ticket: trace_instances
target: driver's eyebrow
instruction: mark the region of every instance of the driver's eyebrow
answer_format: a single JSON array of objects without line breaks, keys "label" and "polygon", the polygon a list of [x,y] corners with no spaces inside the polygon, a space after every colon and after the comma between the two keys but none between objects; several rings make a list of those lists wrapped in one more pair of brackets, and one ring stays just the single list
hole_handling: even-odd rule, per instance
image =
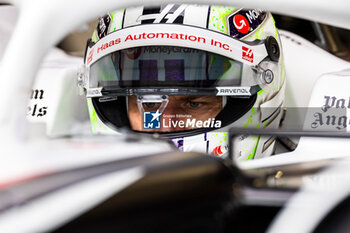
[{"label": "driver's eyebrow", "polygon": [[191,96],[193,97],[189,98],[190,100],[205,101],[211,101],[209,102],[215,101],[220,99],[222,98],[214,98],[211,96]]},{"label": "driver's eyebrow", "polygon": [[211,98],[207,96],[178,96],[180,97],[176,97],[176,99],[181,100],[211,100]]}]

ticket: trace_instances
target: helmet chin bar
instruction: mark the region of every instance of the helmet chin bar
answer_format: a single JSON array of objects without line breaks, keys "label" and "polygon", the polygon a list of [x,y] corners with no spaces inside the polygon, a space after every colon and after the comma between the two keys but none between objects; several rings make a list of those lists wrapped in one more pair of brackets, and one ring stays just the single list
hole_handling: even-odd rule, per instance
[{"label": "helmet chin bar", "polygon": [[168,95],[137,95],[137,102],[138,108],[141,114],[143,114],[145,111],[143,107],[143,104],[148,103],[159,103],[161,104],[159,108],[158,107],[157,112],[163,112],[167,105],[168,105],[169,99]]}]

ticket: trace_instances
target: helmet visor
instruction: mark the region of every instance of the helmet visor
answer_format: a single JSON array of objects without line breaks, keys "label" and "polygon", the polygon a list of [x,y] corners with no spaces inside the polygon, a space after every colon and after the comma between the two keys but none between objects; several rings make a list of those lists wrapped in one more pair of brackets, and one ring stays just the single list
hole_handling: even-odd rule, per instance
[{"label": "helmet visor", "polygon": [[[152,93],[165,91],[167,95],[191,94],[196,95],[204,94],[215,95],[217,87],[238,87],[242,86],[243,69],[244,67],[242,63],[214,53],[191,48],[168,46],[147,46],[117,51],[103,57],[91,65],[89,76],[89,88],[102,88],[110,93],[122,95],[132,95],[139,90],[141,95],[148,91]],[[255,85],[252,81],[248,86]],[[134,90],[130,94],[130,89]]]}]

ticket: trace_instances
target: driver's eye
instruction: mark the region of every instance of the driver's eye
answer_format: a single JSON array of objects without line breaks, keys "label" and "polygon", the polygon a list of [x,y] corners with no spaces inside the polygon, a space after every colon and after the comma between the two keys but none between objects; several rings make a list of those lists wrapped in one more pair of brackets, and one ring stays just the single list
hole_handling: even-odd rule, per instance
[{"label": "driver's eye", "polygon": [[201,106],[201,103],[199,102],[194,102],[190,101],[189,104],[190,107],[193,108],[197,108]]},{"label": "driver's eye", "polygon": [[160,104],[159,103],[149,102],[147,103],[143,103],[143,106],[148,109],[152,109],[156,107],[159,108]]}]

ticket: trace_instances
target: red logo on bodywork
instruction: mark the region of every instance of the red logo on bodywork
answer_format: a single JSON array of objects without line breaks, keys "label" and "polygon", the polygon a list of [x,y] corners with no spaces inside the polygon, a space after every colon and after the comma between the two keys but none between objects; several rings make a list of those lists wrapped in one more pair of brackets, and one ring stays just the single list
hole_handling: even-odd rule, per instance
[{"label": "red logo on bodywork", "polygon": [[93,59],[94,47],[89,53],[88,55],[87,64],[89,64]]},{"label": "red logo on bodywork", "polygon": [[249,61],[249,62],[253,63],[253,56],[254,58],[253,50],[244,46],[242,46],[242,59],[245,60]]}]

